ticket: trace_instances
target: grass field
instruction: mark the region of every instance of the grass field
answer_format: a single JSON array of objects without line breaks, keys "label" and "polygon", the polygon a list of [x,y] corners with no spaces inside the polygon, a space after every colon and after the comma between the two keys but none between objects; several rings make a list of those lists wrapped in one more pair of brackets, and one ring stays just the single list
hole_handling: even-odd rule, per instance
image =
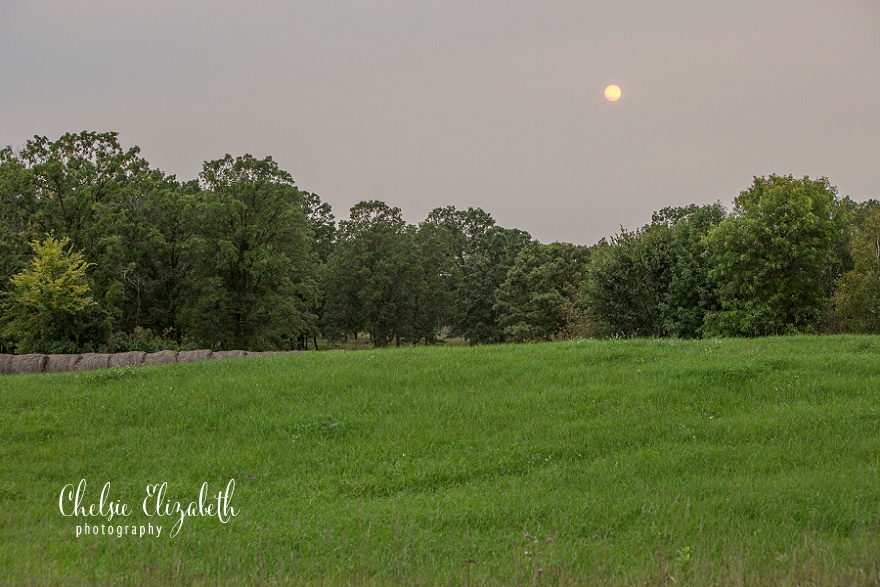
[{"label": "grass field", "polygon": [[[0,377],[0,584],[23,585],[469,585],[880,585],[880,337],[796,337],[752,340],[660,341],[586,341],[518,346],[419,348],[300,354],[88,372]],[[231,504],[238,514],[226,523],[210,516],[185,518],[178,536],[170,536],[176,517],[148,517],[142,510],[147,485],[166,482],[169,502],[196,500],[203,482],[214,497],[236,478]],[[129,504],[129,516],[62,516],[62,488],[87,480],[84,504],[97,503],[103,484],[110,482],[109,500]],[[161,536],[75,536],[84,525],[164,526]]]}]

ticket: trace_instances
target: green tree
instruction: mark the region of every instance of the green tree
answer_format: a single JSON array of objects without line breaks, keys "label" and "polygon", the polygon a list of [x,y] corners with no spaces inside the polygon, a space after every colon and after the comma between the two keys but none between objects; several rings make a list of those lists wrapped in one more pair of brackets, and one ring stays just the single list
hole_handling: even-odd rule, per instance
[{"label": "green tree", "polygon": [[467,239],[459,269],[459,276],[455,285],[454,300],[450,320],[450,334],[463,337],[471,344],[501,343],[506,340],[498,309],[495,305],[497,292],[504,282],[520,251],[531,242],[531,236],[523,230],[483,225]]},{"label": "green tree", "polygon": [[382,347],[394,341],[399,345],[403,340],[415,341],[431,335],[425,331],[425,321],[420,319],[421,307],[426,301],[424,271],[415,229],[404,221],[400,209],[376,200],[360,202],[351,208],[349,219],[340,223],[339,238],[329,259],[325,284],[330,334],[337,336],[354,335],[361,331],[368,331],[375,346]]},{"label": "green tree", "polygon": [[213,348],[272,349],[288,349],[298,346],[303,337],[316,328],[317,287],[311,233],[303,208],[302,196],[288,173],[280,169],[271,157],[257,159],[249,155],[234,158],[228,155],[222,159],[206,162],[200,175],[202,188],[197,197],[198,232],[193,238],[192,253],[195,265],[186,310],[187,333],[199,343]]},{"label": "green tree", "polygon": [[840,276],[834,299],[835,310],[842,321],[844,330],[866,333],[880,333],[880,204],[874,202],[872,206],[864,206],[870,211],[853,226],[852,245],[852,253],[854,268]]},{"label": "green tree", "polygon": [[138,147],[123,149],[114,132],[101,133],[84,131],[79,133],[68,133],[55,140],[36,135],[18,153],[6,148],[0,164],[7,167],[16,166],[25,173],[16,180],[15,196],[9,203],[23,220],[19,232],[27,242],[51,233],[69,238],[73,247],[96,264],[90,274],[92,295],[110,320],[105,321],[108,332],[94,332],[96,346],[105,343],[110,329],[124,327],[125,321],[126,285],[124,281],[125,257],[130,250],[122,242],[128,228],[123,215],[127,199],[148,190],[156,173],[140,155]]},{"label": "green tree", "polygon": [[313,240],[313,250],[321,262],[325,262],[331,253],[336,236],[336,223],[330,204],[322,201],[318,195],[309,192],[301,191],[304,213],[311,228]]},{"label": "green tree", "polygon": [[512,267],[508,270],[506,278],[497,291],[495,308],[499,315],[499,323],[507,340],[518,342],[550,340],[561,335],[565,331],[577,300],[579,288],[587,268],[590,250],[586,247],[562,243],[542,244],[534,242],[524,248],[518,255]]},{"label": "green tree", "polygon": [[457,306],[456,297],[470,261],[471,255],[477,251],[477,242],[486,238],[486,234],[496,225],[491,215],[479,208],[469,208],[465,210],[458,210],[453,206],[433,209],[425,220],[419,226],[418,235],[424,264],[426,268],[427,294],[431,299],[426,305],[426,312],[424,319],[434,325],[438,332],[445,327],[452,326],[455,322],[464,320],[463,316],[456,317],[456,310],[461,311],[461,306]]},{"label": "green tree", "polygon": [[[0,150],[0,296],[10,288],[12,276],[24,269],[32,252],[29,242],[29,217],[32,211],[22,204],[22,199],[32,190],[29,184],[31,177],[24,165],[14,156],[10,148]],[[0,347],[4,346],[2,336],[0,336]]]},{"label": "green tree", "polygon": [[192,250],[193,242],[198,230],[197,211],[200,189],[195,180],[181,185],[173,178],[157,173],[149,189],[131,193],[120,205],[118,245],[118,278],[125,288],[125,298],[121,305],[123,312],[118,329],[125,333],[141,328],[182,342],[183,326],[181,321],[184,302],[195,289],[193,270],[197,260]]},{"label": "green tree", "polygon": [[668,290],[670,277],[669,272],[673,264],[672,250],[673,242],[671,228],[664,224],[653,224],[636,231],[628,231],[624,229],[607,244],[594,250],[582,291],[582,303],[591,320],[595,322],[595,335],[628,337],[661,336],[665,334],[661,306]]},{"label": "green tree", "polygon": [[835,278],[834,268],[841,266],[835,246],[843,238],[848,221],[834,189],[825,178],[815,180],[773,175],[754,179],[753,185],[736,198],[733,213],[708,234],[707,243],[712,277],[716,283],[721,308],[706,315],[705,328],[707,334],[755,336],[813,331],[830,296]]},{"label": "green tree", "polygon": [[12,288],[6,295],[4,307],[5,335],[15,342],[17,353],[41,352],[46,353],[79,351],[88,341],[83,338],[94,318],[94,309],[98,306],[92,297],[87,272],[89,265],[81,252],[72,249],[68,238],[57,239],[50,235],[45,240],[32,242],[34,257],[26,269],[12,277]]},{"label": "green tree", "polygon": [[666,290],[662,294],[660,302],[660,316],[663,334],[684,338],[693,338],[701,336],[705,315],[720,308],[714,282],[710,275],[706,237],[726,216],[726,211],[720,203],[703,206],[690,205],[680,208],[665,208],[653,215],[652,225],[664,225],[669,227],[671,240],[669,244],[670,263],[667,272]]}]

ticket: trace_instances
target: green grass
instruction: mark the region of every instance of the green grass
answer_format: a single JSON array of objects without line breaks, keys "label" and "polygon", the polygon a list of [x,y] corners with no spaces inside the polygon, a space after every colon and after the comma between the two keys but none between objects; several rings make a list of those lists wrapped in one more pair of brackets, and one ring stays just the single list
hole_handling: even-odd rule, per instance
[{"label": "green grass", "polygon": [[[752,340],[662,341],[587,341],[521,346],[421,348],[302,354],[65,374],[0,377],[0,584],[47,585],[99,584],[414,585],[880,585],[880,337],[794,337]],[[57,506],[62,487],[87,479],[87,503],[95,502],[104,482],[111,482],[111,498],[131,504],[125,525],[163,524],[162,537],[74,536],[84,518],[62,517]],[[209,517],[186,519],[178,537],[166,536],[175,520],[147,518],[140,509],[147,483],[168,482],[170,499],[191,502],[204,481],[215,494],[234,476],[238,479],[232,503],[239,513],[227,525]]]}]

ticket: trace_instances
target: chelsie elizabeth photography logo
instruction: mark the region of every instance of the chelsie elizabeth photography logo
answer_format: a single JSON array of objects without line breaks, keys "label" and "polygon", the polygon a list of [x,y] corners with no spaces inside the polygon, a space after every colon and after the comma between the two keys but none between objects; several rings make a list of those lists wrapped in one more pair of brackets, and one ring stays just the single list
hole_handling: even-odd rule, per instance
[{"label": "chelsie elizabeth photography logo", "polygon": [[[231,503],[235,487],[235,479],[230,479],[225,489],[217,492],[215,496],[209,497],[208,483],[204,482],[201,487],[197,499],[186,504],[168,499],[168,483],[146,484],[144,496],[140,504],[143,514],[148,518],[147,523],[133,523],[128,519],[134,511],[123,496],[115,500],[110,497],[111,485],[109,481],[104,484],[96,503],[86,495],[87,483],[83,478],[76,487],[71,484],[65,485],[60,492],[58,506],[62,516],[83,519],[76,527],[76,537],[93,535],[126,536],[140,537],[147,536],[158,537],[162,535],[165,522],[174,522],[167,535],[172,538],[178,535],[186,519],[190,517],[215,517],[224,525],[238,513]],[[101,525],[90,521],[99,518],[103,519]]]}]

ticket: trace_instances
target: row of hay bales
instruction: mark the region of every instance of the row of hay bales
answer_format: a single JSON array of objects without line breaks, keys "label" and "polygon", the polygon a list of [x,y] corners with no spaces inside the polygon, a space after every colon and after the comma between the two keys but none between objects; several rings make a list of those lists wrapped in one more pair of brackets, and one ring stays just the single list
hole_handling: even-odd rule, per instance
[{"label": "row of hay bales", "polygon": [[239,350],[223,351],[200,350],[178,351],[166,350],[152,353],[137,351],[110,354],[100,353],[70,354],[32,354],[16,355],[0,354],[0,374],[29,374],[101,369],[105,368],[176,363],[187,363],[212,359],[233,358],[279,354],[272,352],[252,352]]}]

